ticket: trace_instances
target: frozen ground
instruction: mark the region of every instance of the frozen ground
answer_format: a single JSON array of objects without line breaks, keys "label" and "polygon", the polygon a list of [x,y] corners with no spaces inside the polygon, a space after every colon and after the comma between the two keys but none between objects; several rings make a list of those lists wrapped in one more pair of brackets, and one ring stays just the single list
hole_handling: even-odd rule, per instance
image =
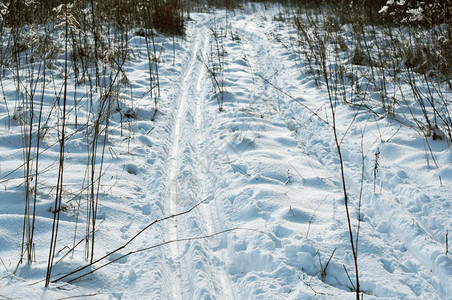
[{"label": "frozen ground", "polygon": [[[349,299],[355,296],[345,270],[354,278],[353,258],[350,247],[338,157],[331,127],[325,123],[332,119],[326,90],[317,88],[303,66],[280,41],[292,41],[293,28],[273,20],[277,10],[230,14],[226,23],[224,12],[192,14],[185,38],[169,39],[157,38],[157,43],[163,50],[160,68],[161,96],[156,120],[152,123],[153,104],[147,97],[147,61],[143,37],[130,35],[130,43],[135,55],[124,67],[131,86],[123,105],[134,109],[136,115],[124,121],[116,113],[112,116],[100,192],[95,258],[99,258],[131,240],[124,248],[82,271],[44,287],[54,200],[53,179],[58,168],[57,129],[49,125],[40,159],[43,172],[39,185],[35,239],[36,263],[18,265],[23,222],[23,144],[20,124],[7,116],[15,105],[15,87],[10,72],[2,79],[6,100],[0,104],[0,299],[63,299],[79,297],[101,299]],[[361,286],[365,299],[452,299],[452,261],[446,250],[446,230],[452,228],[452,153],[448,142],[424,137],[414,130],[379,112],[374,113],[344,104],[336,107],[337,125],[344,159],[353,228],[356,235],[360,200],[358,258]],[[83,242],[65,257],[73,243],[83,238],[85,213],[76,214],[79,203],[83,212],[86,200],[72,200],[62,214],[52,281],[85,264]],[[66,197],[80,190],[86,166],[86,134],[70,125],[68,131],[73,134],[66,144],[65,189]],[[222,34],[220,42],[224,50],[224,70],[216,75],[224,82],[224,104],[220,112],[207,65],[216,44],[211,28]],[[155,220],[194,208],[190,212],[158,223],[140,231]],[[83,88],[78,88],[80,114],[84,113]],[[68,281],[108,262],[112,263],[74,281]],[[48,92],[45,105],[52,106],[52,91]],[[73,238],[77,215],[80,229]]]}]

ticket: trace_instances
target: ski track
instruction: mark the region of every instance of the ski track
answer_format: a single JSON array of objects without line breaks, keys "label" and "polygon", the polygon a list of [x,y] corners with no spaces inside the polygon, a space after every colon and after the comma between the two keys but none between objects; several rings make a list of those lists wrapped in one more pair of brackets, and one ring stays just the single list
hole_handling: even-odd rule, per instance
[{"label": "ski track", "polygon": [[[196,165],[202,160],[200,149],[204,136],[202,136],[202,127],[203,109],[206,90],[202,88],[202,84],[206,79],[206,71],[202,61],[205,57],[210,45],[208,27],[205,25],[193,30],[192,37],[193,43],[187,68],[181,82],[178,105],[171,142],[172,146],[169,157],[169,192],[170,196],[169,207],[169,214],[172,215],[190,208],[209,196],[204,193],[203,184],[209,179],[201,175],[202,170]],[[224,264],[219,263],[210,245],[210,241],[200,240],[201,241],[178,242],[171,245],[171,256],[179,282],[173,285],[173,299],[235,299],[230,280],[223,268]],[[169,239],[174,240],[215,233],[218,229],[213,222],[211,204],[208,202],[200,205],[190,216],[183,216],[173,219],[169,229]]]},{"label": "ski track", "polygon": [[[179,185],[177,177],[179,173],[180,161],[179,157],[181,120],[185,109],[185,100],[187,96],[187,88],[186,86],[194,66],[194,60],[199,43],[195,36],[188,68],[181,81],[181,94],[178,100],[178,104],[171,141],[172,146],[169,157],[169,215],[173,215],[177,213],[179,194]],[[179,243],[174,243],[170,245],[170,256],[174,265],[173,265],[172,269],[174,273],[172,277],[174,278],[178,278],[177,282],[173,282],[172,287],[173,288],[172,297],[177,298],[178,296],[182,297],[182,273],[179,261],[180,252],[179,247]],[[173,241],[177,240],[179,236],[178,227],[178,222],[177,218],[173,218],[169,226],[168,233],[168,240]]]},{"label": "ski track", "polygon": [[[186,107],[189,100],[192,78],[197,75],[195,73],[197,65],[197,55],[201,42],[199,33],[195,32],[193,37],[192,46],[190,52],[190,58],[188,62],[188,66],[182,78],[180,86],[180,94],[178,101],[174,123],[174,127],[171,140],[172,146],[169,157],[169,216],[178,213],[179,209],[185,209],[184,199],[180,192],[180,188],[179,175],[181,171],[181,148],[185,146],[186,140],[181,138],[181,126],[187,125],[186,118]],[[183,260],[181,256],[180,243],[177,242],[170,245],[171,252],[170,254],[173,264],[172,270],[176,273],[170,277],[178,278],[177,282],[173,282],[173,286],[172,297],[176,299],[184,299],[184,295],[186,290],[183,285],[187,278],[183,275],[188,273],[187,266],[183,265]],[[178,218],[173,218],[169,227],[169,233],[168,240],[177,240],[181,237],[185,237],[183,229]]]},{"label": "ski track", "polygon": [[[197,161],[201,161],[205,158],[202,156],[203,150],[203,144],[206,138],[201,134],[204,132],[203,121],[204,114],[203,109],[205,107],[206,91],[202,84],[205,80],[207,75],[205,67],[202,66],[195,88],[196,118],[196,127],[197,137],[196,151]],[[200,217],[203,222],[204,228],[203,232],[207,234],[218,232],[225,229],[218,224],[219,220],[218,217],[217,206],[213,203],[208,202],[199,207]],[[219,257],[222,264],[217,264],[217,268],[214,274],[219,280],[216,285],[220,290],[218,299],[238,299],[235,294],[233,285],[231,280],[224,268],[224,256],[221,252]],[[202,169],[198,166],[196,169],[201,184],[200,189],[200,199],[207,199],[212,197],[206,193],[204,185],[208,181],[208,177],[204,174]],[[206,62],[207,59],[207,51],[210,39],[206,38],[202,53],[199,58]],[[211,247],[209,252],[213,251]],[[216,243],[219,242],[217,237]],[[208,34],[206,31],[204,34]]]}]

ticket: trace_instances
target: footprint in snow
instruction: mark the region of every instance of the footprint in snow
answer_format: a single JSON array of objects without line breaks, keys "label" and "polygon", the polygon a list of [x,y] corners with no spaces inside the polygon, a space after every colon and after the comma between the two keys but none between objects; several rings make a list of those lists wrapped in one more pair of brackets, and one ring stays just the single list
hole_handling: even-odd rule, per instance
[{"label": "footprint in snow", "polygon": [[137,175],[138,173],[138,167],[136,165],[132,164],[126,164],[125,166],[125,170],[128,171],[126,172],[132,175]]}]

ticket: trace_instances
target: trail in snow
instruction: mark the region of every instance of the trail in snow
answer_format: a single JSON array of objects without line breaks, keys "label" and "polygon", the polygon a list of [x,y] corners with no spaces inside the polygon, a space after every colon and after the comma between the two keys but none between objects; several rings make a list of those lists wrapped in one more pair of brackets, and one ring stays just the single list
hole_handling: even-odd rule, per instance
[{"label": "trail in snow", "polygon": [[[174,121],[174,127],[171,139],[171,150],[169,156],[169,215],[175,215],[178,211],[178,204],[181,200],[178,175],[180,174],[181,160],[180,156],[181,138],[181,126],[185,124],[185,118],[187,101],[191,79],[194,75],[196,63],[196,58],[200,45],[200,35],[196,32],[193,37],[192,48],[190,51],[190,57],[186,71],[181,80],[180,89],[180,95],[178,99],[176,114]],[[175,243],[170,246],[171,251],[170,255],[173,262],[173,270],[176,274],[172,274],[171,278],[177,278],[177,282],[172,284],[173,290],[172,297],[183,299],[183,292],[182,281],[183,275],[180,263],[180,254],[179,243]],[[178,240],[179,234],[178,218],[171,220],[173,224],[169,226],[169,240]]]},{"label": "trail in snow", "polygon": [[[181,82],[180,91],[171,144],[169,172],[170,208],[169,213],[173,214],[191,207],[209,195],[204,193],[204,185],[209,178],[202,175],[198,165],[203,163],[202,150],[202,142],[205,138],[202,129],[202,120],[207,90],[203,85],[207,78],[204,63],[206,63],[206,55],[210,47],[209,28],[205,25],[200,28],[196,28],[190,37],[193,41],[187,68]],[[195,241],[186,243],[175,243],[171,248],[171,253],[179,281],[175,286],[172,297],[181,299],[218,298],[234,299],[230,281],[224,269],[224,265],[218,264],[218,260],[210,245],[210,241]],[[217,228],[213,223],[209,201],[194,211],[192,216],[177,218],[169,228],[169,238],[173,241],[183,237],[208,235],[216,232]]]},{"label": "trail in snow", "polygon": [[[203,134],[204,130],[203,121],[205,117],[204,107],[206,106],[207,92],[206,87],[202,85],[205,83],[207,73],[204,65],[198,75],[198,79],[196,83],[194,97],[196,105],[195,121],[196,125],[196,148],[195,158],[198,163],[195,170],[200,182],[200,199],[206,199],[211,198],[211,195],[207,194],[205,186],[209,179],[204,172],[202,167],[206,160],[204,145],[206,138]],[[206,244],[210,257],[215,259],[212,263],[215,269],[211,275],[215,277],[219,278],[216,289],[218,292],[218,298],[229,299],[233,300],[238,299],[234,290],[234,287],[224,265],[224,256],[221,252],[217,258],[214,253],[210,242]],[[217,208],[213,202],[207,202],[206,204],[199,206],[199,217],[201,221],[202,232],[206,234],[219,232],[226,229],[220,225],[221,221],[218,216]],[[198,60],[207,61],[210,38],[206,38],[201,55],[198,56]],[[205,30],[204,35],[208,34]],[[217,242],[219,242],[217,237]]]}]

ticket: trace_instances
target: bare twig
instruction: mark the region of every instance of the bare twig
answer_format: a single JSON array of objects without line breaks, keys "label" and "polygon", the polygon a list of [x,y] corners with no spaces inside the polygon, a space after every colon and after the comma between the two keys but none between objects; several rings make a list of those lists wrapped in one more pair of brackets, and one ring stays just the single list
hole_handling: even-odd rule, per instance
[{"label": "bare twig", "polygon": [[277,86],[261,75],[259,74],[255,74],[258,76],[267,83],[279,92],[290,98],[292,100],[296,102],[309,111],[323,122],[329,126],[331,126],[328,121],[327,121],[321,117],[318,113],[310,108],[299,100],[295,98],[291,95],[284,91],[279,87]]},{"label": "bare twig", "polygon": [[[130,255],[146,251],[163,246],[169,244],[179,242],[189,241],[196,240],[205,239],[222,234],[233,231],[240,230],[249,230],[264,233],[264,232],[258,230],[252,229],[235,227],[237,228],[233,228],[224,230],[210,234],[201,236],[197,236],[193,237],[178,239],[171,240],[151,246],[131,251],[105,263],[96,268],[95,268],[72,279],[68,280],[68,284],[74,282],[82,278],[95,272],[100,269],[105,267]],[[71,273],[55,280],[54,282],[58,281],[64,277],[74,274],[72,271]],[[84,267],[90,266],[93,264],[90,264]]]},{"label": "bare twig", "polygon": [[104,259],[112,254],[117,252],[123,249],[139,236],[145,231],[152,226],[163,221],[177,217],[183,215],[190,213],[192,211],[202,203],[203,203],[209,199],[209,197],[201,201],[189,209],[185,211],[178,213],[159,219],[155,220],[147,225],[131,238],[124,244],[121,246],[99,258],[82,267],[70,272],[67,274],[52,281],[52,283],[54,283],[60,281],[65,278],[69,276],[79,272],[95,264]]}]

